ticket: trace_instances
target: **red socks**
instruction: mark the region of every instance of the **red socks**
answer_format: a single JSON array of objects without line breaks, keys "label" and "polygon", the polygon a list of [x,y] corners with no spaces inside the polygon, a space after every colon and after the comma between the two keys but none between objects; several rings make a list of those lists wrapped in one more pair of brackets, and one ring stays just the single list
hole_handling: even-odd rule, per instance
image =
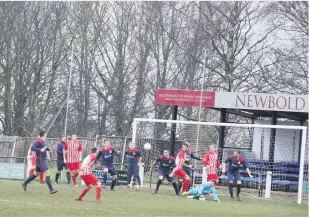
[{"label": "red socks", "polygon": [[[100,201],[101,194],[102,188],[100,187],[96,187],[96,201]],[[82,199],[90,189],[87,187],[86,187],[79,196],[78,199]]]},{"label": "red socks", "polygon": [[89,190],[87,187],[86,187],[79,196],[78,199],[82,199]]},{"label": "red socks", "polygon": [[188,192],[189,190],[190,184],[190,180],[185,180],[183,184],[183,192]]},{"label": "red socks", "polygon": [[77,182],[76,181],[76,175],[74,175],[73,174],[72,179],[75,186]]},{"label": "red socks", "polygon": [[34,169],[30,169],[29,174],[29,176],[33,174],[34,173]]},{"label": "red socks", "polygon": [[96,187],[96,200],[99,201],[100,200],[102,188],[100,187]]},{"label": "red socks", "polygon": [[42,173],[40,173],[39,177],[40,175],[40,183],[43,183],[44,181],[44,174]]}]

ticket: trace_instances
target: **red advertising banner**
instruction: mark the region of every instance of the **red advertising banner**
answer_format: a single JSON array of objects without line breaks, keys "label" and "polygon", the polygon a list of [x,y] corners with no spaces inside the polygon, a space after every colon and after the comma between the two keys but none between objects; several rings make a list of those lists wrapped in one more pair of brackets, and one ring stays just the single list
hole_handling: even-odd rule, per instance
[{"label": "red advertising banner", "polygon": [[[241,109],[252,110],[280,111],[291,112],[303,112],[307,113],[309,104],[308,99],[308,95],[289,95],[275,94],[253,93],[222,92],[204,91],[202,93],[202,107],[217,108]],[[156,89],[156,104],[165,105],[192,106],[200,106],[201,91],[197,90],[190,90],[168,89]]]},{"label": "red advertising banner", "polygon": [[[157,89],[156,92],[156,104],[165,105],[169,105],[188,106],[200,106],[201,91],[197,90],[185,90],[165,89]],[[202,107],[214,107],[215,101],[215,92],[202,91]]]}]

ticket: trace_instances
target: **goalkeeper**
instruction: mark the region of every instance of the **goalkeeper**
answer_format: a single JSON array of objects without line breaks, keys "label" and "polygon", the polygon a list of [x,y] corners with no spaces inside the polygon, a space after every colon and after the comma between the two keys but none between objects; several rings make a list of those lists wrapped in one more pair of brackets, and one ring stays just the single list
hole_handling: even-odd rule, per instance
[{"label": "goalkeeper", "polygon": [[218,198],[217,193],[215,187],[215,180],[212,181],[210,181],[205,184],[202,184],[192,188],[189,191],[189,196],[186,197],[189,199],[194,199],[205,200],[205,195],[207,195],[207,194],[212,197],[214,201],[219,202],[221,201]]}]

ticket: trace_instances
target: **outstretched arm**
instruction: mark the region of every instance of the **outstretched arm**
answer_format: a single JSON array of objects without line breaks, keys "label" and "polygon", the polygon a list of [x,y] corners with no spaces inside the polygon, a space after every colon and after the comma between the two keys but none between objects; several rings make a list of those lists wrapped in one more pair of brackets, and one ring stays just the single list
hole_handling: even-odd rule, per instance
[{"label": "outstretched arm", "polygon": [[171,177],[173,177],[176,171],[176,169],[175,167],[169,175]]},{"label": "outstretched arm", "polygon": [[202,159],[196,156],[192,153],[191,153],[190,157],[193,159],[197,160],[201,160]]},{"label": "outstretched arm", "polygon": [[95,162],[96,162],[101,158],[102,154],[102,152],[100,150],[96,157]]},{"label": "outstretched arm", "polygon": [[224,163],[223,161],[222,168],[222,173],[224,174],[226,170],[226,164],[231,162],[231,160],[229,157],[227,160],[226,159]]},{"label": "outstretched arm", "polygon": [[46,157],[47,160],[50,160],[50,156],[49,152],[46,152],[47,156]]},{"label": "outstretched arm", "polygon": [[204,155],[203,162],[205,165],[209,165],[209,152],[208,152]]},{"label": "outstretched arm", "polygon": [[246,168],[246,172],[248,173],[249,177],[253,178],[253,177],[250,170],[245,162],[243,162],[244,168]]},{"label": "outstretched arm", "polygon": [[249,177],[253,178],[253,177],[249,168],[246,168],[247,174],[248,172]]}]

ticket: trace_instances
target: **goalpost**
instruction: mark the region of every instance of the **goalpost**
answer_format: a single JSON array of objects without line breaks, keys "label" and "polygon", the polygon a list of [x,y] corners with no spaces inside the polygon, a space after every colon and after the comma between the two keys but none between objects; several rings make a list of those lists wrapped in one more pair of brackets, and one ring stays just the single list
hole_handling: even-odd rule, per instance
[{"label": "goalpost", "polygon": [[[176,124],[176,133],[179,142],[189,142],[193,153],[197,153],[201,159],[213,143],[216,147],[219,136],[218,131],[220,127],[225,126],[225,146],[222,150],[218,149],[219,154],[222,155],[222,161],[232,154],[234,150],[240,150],[242,157],[244,157],[254,177],[250,178],[244,171],[240,171],[243,187],[246,188],[246,193],[253,197],[273,198],[277,200],[281,199],[287,201],[300,203],[308,203],[308,156],[307,127],[303,126],[254,124],[204,122],[163,120],[159,119],[149,119],[135,118],[133,124],[133,130],[132,140],[138,149],[142,149],[143,145],[148,142],[152,145],[152,149],[148,154],[148,160],[145,164],[145,169],[151,161],[155,160],[162,151],[162,141],[169,142],[170,132],[172,128],[172,124]],[[195,170],[193,174],[195,180],[200,184],[204,178],[202,174],[203,167],[202,162],[197,162]],[[226,176],[222,175],[220,190],[227,192],[226,182]],[[175,153],[179,151],[179,146]]]}]

